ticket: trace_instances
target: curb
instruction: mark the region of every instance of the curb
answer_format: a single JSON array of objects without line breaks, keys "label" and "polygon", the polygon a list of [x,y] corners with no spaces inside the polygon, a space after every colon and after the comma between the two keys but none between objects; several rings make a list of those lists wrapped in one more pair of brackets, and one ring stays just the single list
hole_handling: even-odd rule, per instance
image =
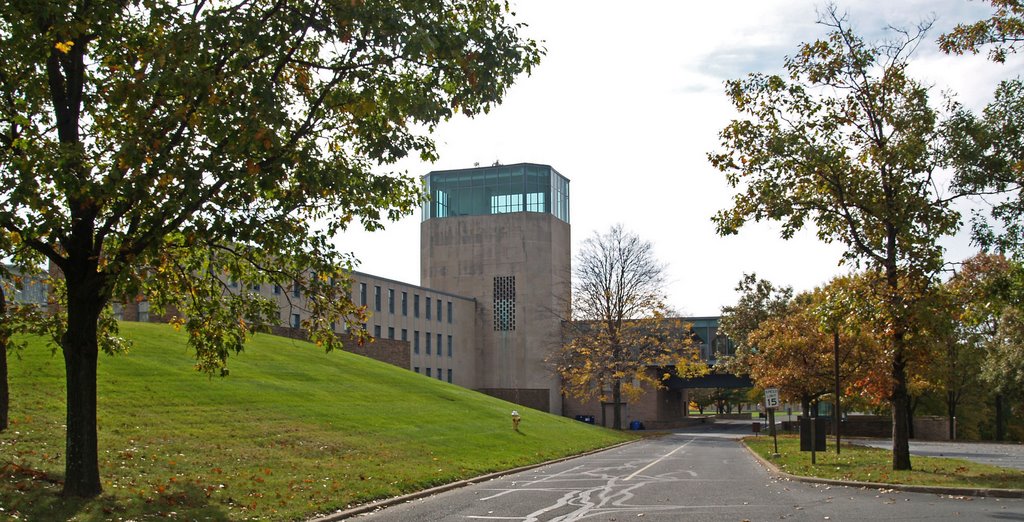
[{"label": "curb", "polygon": [[806,483],[845,486],[873,489],[889,489],[908,492],[929,493],[940,495],[957,496],[991,497],[1008,498],[1024,498],[1024,490],[1017,489],[975,488],[965,488],[882,483],[827,479],[795,475],[782,471],[771,462],[764,458],[744,443],[741,438],[738,442],[759,462],[772,474],[790,480]]},{"label": "curb", "polygon": [[644,439],[640,438],[635,440],[628,441],[578,454],[520,467],[491,473],[438,486],[404,495],[379,500],[309,519],[307,522],[335,522],[355,516],[399,504],[427,497],[451,490],[457,489],[481,482],[541,467],[607,451],[638,442]]}]

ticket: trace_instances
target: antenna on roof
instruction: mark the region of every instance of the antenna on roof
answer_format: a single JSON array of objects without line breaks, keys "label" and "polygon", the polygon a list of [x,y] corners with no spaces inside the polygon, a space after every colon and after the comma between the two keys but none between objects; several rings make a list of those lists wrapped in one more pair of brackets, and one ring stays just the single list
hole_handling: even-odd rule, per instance
[{"label": "antenna on roof", "polygon": [[503,164],[500,162],[501,161],[496,159],[492,166],[500,166]]}]

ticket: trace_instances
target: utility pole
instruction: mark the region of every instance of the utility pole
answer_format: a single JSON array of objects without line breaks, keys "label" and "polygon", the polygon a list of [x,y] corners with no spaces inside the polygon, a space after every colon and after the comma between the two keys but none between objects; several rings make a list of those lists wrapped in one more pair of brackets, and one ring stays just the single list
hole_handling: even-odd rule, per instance
[{"label": "utility pole", "polygon": [[839,340],[838,323],[834,329],[834,379],[835,389],[834,387],[835,401],[833,411],[833,419],[836,444],[836,454],[840,455],[840,426],[841,422],[840,415],[840,389]]}]

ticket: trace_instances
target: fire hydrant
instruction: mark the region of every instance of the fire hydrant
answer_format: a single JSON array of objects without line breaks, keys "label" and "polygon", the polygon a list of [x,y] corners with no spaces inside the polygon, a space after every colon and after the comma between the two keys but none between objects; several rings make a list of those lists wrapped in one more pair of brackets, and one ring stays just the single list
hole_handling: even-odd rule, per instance
[{"label": "fire hydrant", "polygon": [[517,410],[513,410],[511,414],[512,422],[513,429],[518,432],[519,430],[519,426],[521,418]]}]

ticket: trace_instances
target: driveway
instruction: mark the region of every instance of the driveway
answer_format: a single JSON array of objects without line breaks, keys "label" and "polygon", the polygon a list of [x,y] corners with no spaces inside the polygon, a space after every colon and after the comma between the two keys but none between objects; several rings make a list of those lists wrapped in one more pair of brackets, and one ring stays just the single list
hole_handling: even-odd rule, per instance
[{"label": "driveway", "polygon": [[362,515],[357,520],[395,522],[457,521],[478,520],[528,521],[720,520],[724,521],[765,520],[1024,520],[1024,500],[952,497],[930,494],[808,484],[772,477],[736,439],[749,433],[750,422],[736,424],[722,423],[682,431],[484,482]]}]

